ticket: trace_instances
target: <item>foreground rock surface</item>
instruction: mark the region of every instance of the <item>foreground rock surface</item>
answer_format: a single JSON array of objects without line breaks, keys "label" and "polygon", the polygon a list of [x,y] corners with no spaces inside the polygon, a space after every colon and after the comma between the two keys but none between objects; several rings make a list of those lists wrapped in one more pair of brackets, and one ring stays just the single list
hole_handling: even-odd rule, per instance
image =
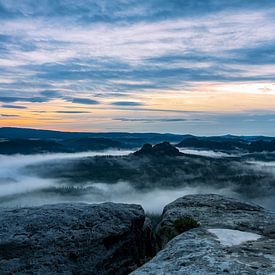
[{"label": "foreground rock surface", "polygon": [[98,205],[72,204],[49,205],[36,208],[25,208],[0,211],[0,274],[117,274],[128,274],[143,263],[147,253],[149,240],[145,239],[151,234],[144,226],[145,216],[142,206],[108,203]]},{"label": "foreground rock surface", "polygon": [[161,251],[149,262],[132,273],[133,275],[158,274],[156,275],[177,274],[202,274],[274,274],[275,270],[274,266],[275,262],[274,250],[275,244],[275,240],[263,237],[256,241],[251,241],[245,242],[239,245],[229,246],[222,245],[216,237],[204,228],[197,228],[186,232],[178,236],[168,243],[166,247]]},{"label": "foreground rock surface", "polygon": [[[163,249],[150,261],[143,266],[132,273],[135,275],[156,274],[160,275],[169,274],[275,274],[275,254],[274,223],[274,214],[266,211],[261,207],[244,203],[231,199],[216,195],[190,195],[179,199],[166,206],[163,212],[162,219],[157,229],[160,245]],[[175,222],[185,217],[189,217],[199,222],[200,226],[196,228],[183,232],[178,232]]]},{"label": "foreground rock surface", "polygon": [[258,233],[273,238],[275,237],[275,218],[274,214],[257,205],[252,205],[247,203],[241,202],[237,200],[214,194],[209,194],[205,195],[190,195],[182,197],[167,205],[163,211],[161,222],[157,228],[157,234],[160,247],[163,247],[172,238],[182,233],[177,230],[174,222],[184,217],[190,217],[197,221],[202,227],[223,228],[234,229],[244,231],[248,231]]}]

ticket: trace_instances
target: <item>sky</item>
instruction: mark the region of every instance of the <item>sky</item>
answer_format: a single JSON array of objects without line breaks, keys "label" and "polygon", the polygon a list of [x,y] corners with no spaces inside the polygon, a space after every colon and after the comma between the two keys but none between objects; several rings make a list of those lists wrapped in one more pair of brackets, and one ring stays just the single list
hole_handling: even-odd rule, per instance
[{"label": "sky", "polygon": [[108,132],[115,131],[188,133],[202,135],[236,134],[241,135],[275,135],[275,0],[129,0],[0,0],[0,127],[8,126],[73,131]]}]

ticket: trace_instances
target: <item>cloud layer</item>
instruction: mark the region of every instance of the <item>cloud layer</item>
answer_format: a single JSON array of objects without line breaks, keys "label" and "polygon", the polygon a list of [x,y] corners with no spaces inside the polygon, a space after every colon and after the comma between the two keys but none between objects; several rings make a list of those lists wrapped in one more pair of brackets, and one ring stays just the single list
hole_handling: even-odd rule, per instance
[{"label": "cloud layer", "polygon": [[[264,111],[266,115],[272,117],[275,104],[275,65],[275,5],[274,1],[239,0],[229,1],[223,0],[175,1],[150,0],[146,1],[120,0],[115,1],[81,0],[76,2],[71,0],[41,1],[24,0],[19,2],[14,0],[0,0],[0,103],[1,113],[6,114],[4,126],[10,125],[82,130],[150,130],[147,125],[153,120],[157,131],[175,131],[174,126],[168,126],[168,121],[175,125],[178,132],[190,131],[191,127],[186,127],[187,121],[197,127],[197,118],[203,126],[197,131],[203,131],[207,127],[214,133],[216,129],[241,132],[241,126],[232,128],[234,115],[241,114],[248,121],[251,115],[257,117]],[[257,118],[255,124],[250,121],[251,130],[266,133],[270,132],[270,127],[264,128]],[[166,111],[168,117],[164,126],[163,114],[159,113],[159,120],[155,117],[158,111]],[[135,121],[137,128],[130,128],[129,121]],[[180,118],[173,115],[176,111],[183,112]],[[46,112],[38,117],[36,115],[41,108]],[[10,115],[16,115],[22,118],[15,121]],[[204,112],[204,123],[198,113]],[[184,111],[194,112],[187,115]],[[211,128],[215,123],[220,125]]]}]

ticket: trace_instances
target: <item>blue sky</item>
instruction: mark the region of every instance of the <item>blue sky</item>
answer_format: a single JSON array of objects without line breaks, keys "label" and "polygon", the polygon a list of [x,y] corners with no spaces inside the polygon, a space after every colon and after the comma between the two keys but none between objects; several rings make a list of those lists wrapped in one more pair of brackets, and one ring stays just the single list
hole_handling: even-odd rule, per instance
[{"label": "blue sky", "polygon": [[101,131],[164,132],[187,133],[206,135],[230,133],[235,134],[258,134],[275,135],[275,1],[237,0],[192,0],[170,1],[154,0],[140,1],[124,0],[116,1],[82,0],[76,1],[62,0],[0,0],[0,126],[9,126],[78,131]]}]

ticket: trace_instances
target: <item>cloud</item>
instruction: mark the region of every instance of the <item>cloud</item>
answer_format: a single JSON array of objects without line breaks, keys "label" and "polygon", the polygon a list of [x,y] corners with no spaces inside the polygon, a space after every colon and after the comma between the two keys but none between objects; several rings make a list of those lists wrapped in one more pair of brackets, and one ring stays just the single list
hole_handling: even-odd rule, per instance
[{"label": "cloud", "polygon": [[135,106],[131,107],[121,106],[122,107],[116,106],[118,107],[113,107],[117,110],[126,110],[135,111],[146,112],[167,113],[176,113],[191,114],[195,114],[204,113],[206,112],[196,111],[184,110],[180,110],[165,108],[167,109],[153,108],[147,108],[139,107],[135,108]]},{"label": "cloud", "polygon": [[95,105],[99,104],[99,101],[88,98],[70,98],[66,99],[66,100],[73,103],[88,105]]},{"label": "cloud", "polygon": [[32,97],[28,98],[24,97],[2,97],[4,96],[0,97],[0,102],[8,103],[19,102],[30,102],[35,103],[33,102],[41,103],[49,101],[49,99],[42,97]]},{"label": "cloud", "polygon": [[85,114],[90,113],[92,112],[84,111],[57,111],[54,113],[65,114]]},{"label": "cloud", "polygon": [[[189,1],[173,1],[169,4],[164,1],[147,1],[136,4],[132,1],[120,1],[113,4],[109,3],[103,5],[96,1],[89,1],[89,5],[84,1],[76,5],[70,5],[71,1],[58,1],[54,4],[47,1],[40,6],[28,4],[5,4],[5,9],[14,11],[21,19],[4,21],[3,43],[5,50],[9,49],[9,53],[2,61],[9,75],[17,68],[31,74],[37,82],[45,82],[45,78],[54,85],[75,80],[75,86],[79,92],[84,86],[92,90],[100,90],[106,93],[115,91],[119,92],[166,88],[172,89],[186,85],[191,81],[230,81],[272,79],[274,75],[261,73],[249,75],[249,68],[231,68],[230,63],[239,65],[238,58],[234,58],[234,51],[243,50],[245,54],[247,48],[259,45],[265,41],[274,44],[275,37],[273,33],[274,21],[269,15],[274,5],[267,2],[259,4],[248,2],[234,1],[234,5],[224,1],[200,1],[196,3]],[[86,18],[86,25],[71,20],[73,15],[78,17]],[[251,9],[249,16],[243,14],[242,9]],[[123,25],[117,23],[115,17],[125,20]],[[253,64],[253,58],[246,58],[249,64]],[[125,80],[125,83],[116,83],[112,80]],[[259,48],[258,53],[267,53]],[[98,17],[98,23],[93,25],[93,18],[96,22]],[[249,28],[251,24],[255,25],[254,29]],[[132,80],[140,83],[130,84]],[[62,6],[62,15],[58,12]],[[32,45],[28,50],[25,45]],[[75,88],[67,91],[73,93]],[[266,5],[270,9],[263,9]],[[202,15],[197,18],[196,13]],[[95,41],[92,37],[99,37]],[[134,21],[133,14],[137,17]],[[143,20],[148,17],[147,21]]]},{"label": "cloud", "polygon": [[144,122],[148,123],[161,122],[183,122],[187,121],[187,119],[181,118],[114,118],[113,120],[125,122]]},{"label": "cloud", "polygon": [[0,102],[10,103],[15,102],[22,101],[22,100],[24,101],[25,99],[17,97],[0,97]]},{"label": "cloud", "polygon": [[274,41],[271,43],[263,43],[259,45],[252,47],[237,49],[230,51],[229,52],[229,53],[231,57],[226,61],[237,63],[264,65],[265,64],[275,64],[275,48]]},{"label": "cloud", "polygon": [[[34,103],[48,103],[53,111],[63,110],[64,100],[66,104],[98,105],[105,102],[112,102],[109,107],[114,110],[149,112],[159,113],[160,119],[164,112],[186,113],[185,106],[180,106],[180,101],[174,100],[174,106],[150,105],[157,97],[169,98],[170,93],[178,93],[180,98],[183,92],[187,94],[185,102],[196,102],[198,94],[203,90],[196,90],[199,85],[204,85],[209,98],[225,91],[210,91],[207,87],[210,82],[228,84],[244,82],[259,83],[273,83],[275,67],[274,51],[275,39],[275,21],[274,16],[275,2],[268,0],[257,1],[251,0],[196,0],[151,0],[145,1],[123,0],[111,1],[89,0],[55,0],[31,1],[0,0],[0,102],[8,104],[22,102],[29,107]],[[104,124],[105,130],[113,125]],[[241,92],[253,94],[248,89]]]},{"label": "cloud", "polygon": [[119,101],[115,102],[112,102],[111,105],[118,106],[143,106],[144,104],[140,102],[128,101]]},{"label": "cloud", "polygon": [[170,18],[197,17],[217,12],[223,11],[250,10],[270,8],[275,6],[272,1],[264,0],[259,1],[251,0],[238,0],[230,1],[222,0],[218,1],[214,0],[172,0],[168,1],[162,0],[149,0],[145,1],[123,0],[110,1],[86,0],[80,0],[76,3],[71,0],[45,0],[41,2],[30,1],[0,0],[0,10],[1,18],[20,18],[30,16],[35,18],[39,17],[48,18],[52,18],[62,20],[69,19],[75,22],[79,22],[82,24],[87,24],[104,22],[115,23],[123,22],[154,21]]},{"label": "cloud", "polygon": [[6,114],[0,114],[1,117],[6,118],[19,117],[18,115]]},{"label": "cloud", "polygon": [[3,107],[1,108],[19,109],[27,109],[27,107],[26,106],[14,105],[5,104],[1,106]]},{"label": "cloud", "polygon": [[59,91],[51,90],[46,90],[39,93],[44,97],[51,98],[57,98],[61,97],[61,93]]}]

